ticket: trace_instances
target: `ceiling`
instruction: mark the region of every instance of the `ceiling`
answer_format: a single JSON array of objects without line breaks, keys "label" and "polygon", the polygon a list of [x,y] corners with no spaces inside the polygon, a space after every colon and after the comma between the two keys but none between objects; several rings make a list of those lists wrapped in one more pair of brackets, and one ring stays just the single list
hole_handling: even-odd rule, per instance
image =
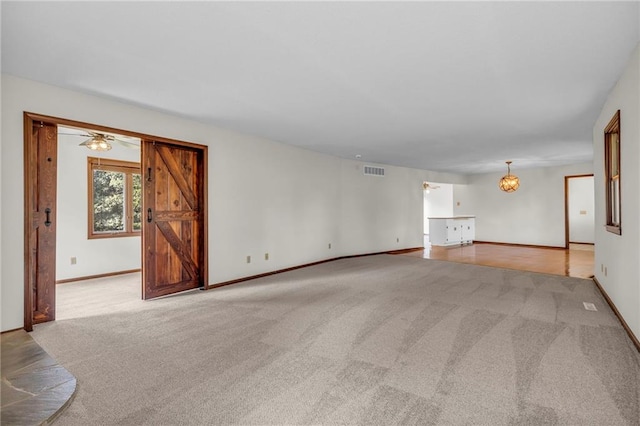
[{"label": "ceiling", "polygon": [[2,72],[62,87],[103,96],[337,156],[422,169],[469,174],[505,169],[504,160],[514,160],[513,169],[584,162],[592,160],[592,127],[607,97],[639,40],[640,11],[638,2],[224,2],[2,2]]}]

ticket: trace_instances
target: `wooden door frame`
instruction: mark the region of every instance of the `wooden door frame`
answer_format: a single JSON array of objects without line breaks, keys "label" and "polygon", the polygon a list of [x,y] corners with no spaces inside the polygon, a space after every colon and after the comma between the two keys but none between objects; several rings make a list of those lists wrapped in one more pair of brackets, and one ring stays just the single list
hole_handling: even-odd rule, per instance
[{"label": "wooden door frame", "polygon": [[[24,209],[23,213],[24,227],[23,241],[24,245],[24,329],[31,332],[33,328],[33,302],[32,298],[33,288],[29,278],[36,265],[31,262],[29,238],[30,226],[28,219],[32,207],[30,193],[32,189],[30,155],[32,147],[32,135],[31,128],[35,122],[44,122],[60,126],[69,126],[113,133],[185,147],[201,150],[203,157],[203,218],[203,233],[202,237],[203,263],[202,268],[204,289],[208,289],[208,158],[208,147],[204,145],[167,138],[101,125],[24,111],[23,115],[24,129],[24,158],[23,183]],[[141,254],[143,249],[141,237]],[[51,285],[56,286],[55,279]]]},{"label": "wooden door frame", "polygon": [[569,179],[576,178],[594,177],[593,173],[589,174],[571,175],[564,177],[564,200],[565,222],[565,249],[569,249],[569,214]]}]

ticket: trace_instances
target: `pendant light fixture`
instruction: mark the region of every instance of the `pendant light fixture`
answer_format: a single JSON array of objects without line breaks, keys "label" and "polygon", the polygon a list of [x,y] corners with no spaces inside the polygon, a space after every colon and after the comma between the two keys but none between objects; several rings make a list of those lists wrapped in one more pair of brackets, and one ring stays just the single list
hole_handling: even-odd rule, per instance
[{"label": "pendant light fixture", "polygon": [[499,182],[499,188],[503,191],[508,193],[513,192],[517,190],[520,184],[519,178],[516,176],[511,174],[510,169],[510,165],[513,161],[505,161],[508,167],[508,171],[506,175],[501,178]]}]

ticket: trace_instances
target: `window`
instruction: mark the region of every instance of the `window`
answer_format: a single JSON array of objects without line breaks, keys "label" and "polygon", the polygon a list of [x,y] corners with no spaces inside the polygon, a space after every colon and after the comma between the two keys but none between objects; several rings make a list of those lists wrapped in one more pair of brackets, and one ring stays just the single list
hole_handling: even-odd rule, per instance
[{"label": "window", "polygon": [[620,160],[620,110],[618,110],[604,130],[605,167],[606,197],[606,229],[610,232],[621,235],[621,198],[620,177],[621,173]]},{"label": "window", "polygon": [[125,237],[139,235],[142,227],[141,214],[141,176],[139,163],[108,159],[88,157],[88,181],[89,185],[88,204],[89,227],[88,238],[94,238]]}]

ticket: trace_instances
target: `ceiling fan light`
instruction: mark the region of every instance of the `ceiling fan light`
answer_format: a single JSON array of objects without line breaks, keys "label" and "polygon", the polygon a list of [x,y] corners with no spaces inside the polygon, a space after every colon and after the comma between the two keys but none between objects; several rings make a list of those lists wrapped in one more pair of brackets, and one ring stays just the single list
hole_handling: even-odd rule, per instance
[{"label": "ceiling fan light", "polygon": [[518,177],[510,173],[510,167],[511,161],[507,161],[508,173],[500,179],[499,184],[499,188],[503,191],[508,193],[516,191],[520,185],[520,181]]},{"label": "ceiling fan light", "polygon": [[85,146],[89,149],[93,151],[107,151],[112,148],[110,143],[103,137],[95,136],[95,137],[81,144]]}]

